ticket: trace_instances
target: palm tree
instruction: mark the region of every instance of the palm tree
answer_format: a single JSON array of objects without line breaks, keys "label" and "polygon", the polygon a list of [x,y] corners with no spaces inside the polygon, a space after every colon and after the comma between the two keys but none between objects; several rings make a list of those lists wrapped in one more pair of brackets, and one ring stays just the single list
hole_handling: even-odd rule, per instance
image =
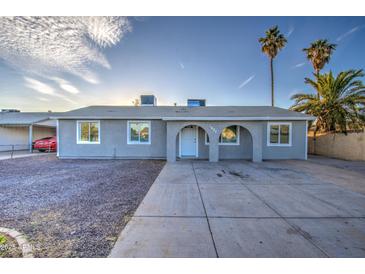
[{"label": "palm tree", "polygon": [[290,109],[300,112],[304,112],[317,117],[314,137],[316,136],[317,130],[328,131],[339,131],[346,134],[348,129],[361,129],[365,124],[365,87],[359,78],[364,76],[363,70],[350,70],[339,73],[336,77],[332,72],[320,75],[315,75],[315,81],[306,77],[305,82],[310,85],[316,90],[317,94],[309,94],[299,93],[290,98],[296,102]]},{"label": "palm tree", "polygon": [[337,45],[329,43],[327,39],[320,39],[310,44],[310,47],[302,49],[307,54],[307,59],[311,62],[317,76],[318,74],[319,76],[320,70],[322,70],[326,63],[328,63],[334,50],[335,50]]},{"label": "palm tree", "polygon": [[271,28],[265,32],[265,37],[261,38],[259,38],[259,42],[261,43],[261,48],[262,52],[266,54],[269,58],[270,59],[271,81],[271,101],[273,107],[274,105],[274,79],[273,64],[273,60],[277,55],[280,50],[286,46],[287,40],[284,36],[284,35],[280,33],[280,31],[277,26]]}]

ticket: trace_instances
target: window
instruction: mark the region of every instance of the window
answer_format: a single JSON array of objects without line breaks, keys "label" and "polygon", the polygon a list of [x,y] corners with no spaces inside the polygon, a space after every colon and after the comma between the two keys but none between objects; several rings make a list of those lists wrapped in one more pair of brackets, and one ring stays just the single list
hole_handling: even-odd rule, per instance
[{"label": "window", "polygon": [[291,123],[268,123],[268,146],[291,146]]},{"label": "window", "polygon": [[150,131],[151,126],[150,121],[128,121],[128,136],[127,143],[130,144],[151,144],[151,139],[150,141],[151,136]]},{"label": "window", "polygon": [[77,143],[80,144],[100,144],[100,122],[98,121],[77,121]]},{"label": "window", "polygon": [[[239,145],[239,126],[231,126],[224,128],[222,132],[219,137],[219,144],[222,145]],[[209,138],[208,134],[205,134],[205,144],[208,145],[209,145]]]}]

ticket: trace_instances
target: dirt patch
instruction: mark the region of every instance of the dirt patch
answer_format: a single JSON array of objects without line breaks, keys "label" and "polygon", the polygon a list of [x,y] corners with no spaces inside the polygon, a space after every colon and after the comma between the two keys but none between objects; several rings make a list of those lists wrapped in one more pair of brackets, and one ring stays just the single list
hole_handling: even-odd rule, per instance
[{"label": "dirt patch", "polygon": [[17,258],[22,257],[22,252],[18,244],[15,239],[12,238],[5,234],[1,233],[0,234],[0,258]]},{"label": "dirt patch", "polygon": [[0,161],[0,193],[5,194],[0,197],[0,223],[7,227],[12,227],[25,235],[32,246],[35,257],[107,257],[121,230],[140,203],[164,165],[165,161],[145,160],[59,160],[54,156],[44,156],[40,157],[24,158]]}]

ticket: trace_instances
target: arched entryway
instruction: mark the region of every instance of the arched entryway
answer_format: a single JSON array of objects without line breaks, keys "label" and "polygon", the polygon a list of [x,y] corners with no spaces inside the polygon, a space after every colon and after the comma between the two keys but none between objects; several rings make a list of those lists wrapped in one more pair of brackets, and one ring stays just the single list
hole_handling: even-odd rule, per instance
[{"label": "arched entryway", "polygon": [[[180,132],[184,127],[194,126],[198,127],[198,139],[197,152],[194,158],[201,159],[208,159],[212,162],[217,162],[219,159],[219,149],[220,151],[219,139],[220,133],[226,128],[233,125],[237,125],[244,129],[243,133],[252,138],[250,140],[247,136],[247,141],[251,140],[251,152],[248,152],[251,159],[255,162],[260,162],[262,159],[262,150],[263,140],[262,142],[263,127],[262,123],[237,121],[233,122],[209,121],[167,121],[167,127],[166,148],[167,160],[170,162],[174,162],[181,154],[179,151],[180,142],[179,137]],[[206,142],[205,131],[207,134],[208,142]],[[192,130],[189,132],[192,134]],[[248,147],[249,143],[247,143]],[[203,131],[203,138],[202,136]]]},{"label": "arched entryway", "polygon": [[208,134],[203,127],[196,124],[190,124],[182,127],[178,132],[176,136],[176,159],[209,159],[209,147],[205,143],[205,139]]},{"label": "arched entryway", "polygon": [[239,159],[252,160],[253,156],[253,143],[252,136],[249,130],[246,128],[236,124],[231,124],[223,128],[220,133],[218,142],[219,146],[219,160]]}]

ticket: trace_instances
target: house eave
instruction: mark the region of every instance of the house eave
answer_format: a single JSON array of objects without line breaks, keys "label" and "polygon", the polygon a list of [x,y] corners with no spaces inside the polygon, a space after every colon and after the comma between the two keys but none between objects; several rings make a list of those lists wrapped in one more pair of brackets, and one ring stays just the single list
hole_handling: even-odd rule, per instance
[{"label": "house eave", "polygon": [[60,116],[56,117],[51,117],[51,119],[64,120],[112,120],[146,120],[144,119],[153,120],[176,121],[304,121],[315,120],[315,117],[310,116],[304,117],[275,117],[271,116],[263,117],[134,117],[130,116],[130,117],[125,116],[121,117],[114,117],[116,116],[111,117],[103,116],[104,117],[96,116],[73,116],[65,117]]},{"label": "house eave", "polygon": [[273,117],[269,116],[271,117],[163,117],[162,120],[169,121],[283,121],[298,120],[302,121],[311,120],[315,120],[315,117]]}]

